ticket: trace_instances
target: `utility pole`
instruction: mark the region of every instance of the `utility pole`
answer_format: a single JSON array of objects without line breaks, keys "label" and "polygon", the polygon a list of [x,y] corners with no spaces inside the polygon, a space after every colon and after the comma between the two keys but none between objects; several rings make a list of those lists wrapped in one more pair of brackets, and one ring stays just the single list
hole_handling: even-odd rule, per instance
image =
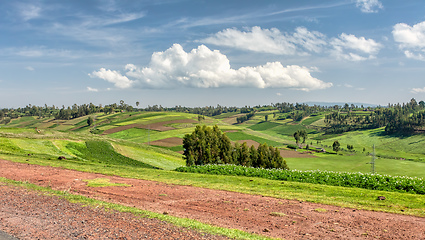
[{"label": "utility pole", "polygon": [[374,174],[375,174],[375,161],[376,157],[375,150],[375,144],[373,144],[373,147],[372,160],[370,163],[371,165],[371,173]]}]

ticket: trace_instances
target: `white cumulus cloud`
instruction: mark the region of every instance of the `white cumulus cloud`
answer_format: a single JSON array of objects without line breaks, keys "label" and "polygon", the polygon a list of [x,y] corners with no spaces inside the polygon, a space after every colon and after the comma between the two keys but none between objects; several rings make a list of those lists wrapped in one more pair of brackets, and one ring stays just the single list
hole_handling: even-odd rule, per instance
[{"label": "white cumulus cloud", "polygon": [[330,44],[333,46],[332,54],[339,59],[343,59],[353,61],[361,61],[375,58],[377,54],[383,46],[372,39],[367,39],[363,37],[356,37],[355,35],[342,33],[338,38],[333,38]]},{"label": "white cumulus cloud", "polygon": [[329,88],[332,84],[320,80],[311,76],[311,69],[296,65],[284,66],[279,62],[269,62],[263,65],[253,67],[249,66],[236,69],[231,69],[228,57],[217,50],[210,50],[207,46],[201,45],[189,52],[185,52],[181,45],[175,44],[164,52],[157,52],[153,53],[149,66],[145,67],[141,67],[131,64],[125,66],[126,72],[124,76],[117,71],[107,70],[103,68],[90,74],[91,77],[97,77],[115,84],[116,87],[125,88],[135,87],[148,88],[168,88],[183,87],[206,88],[231,87],[276,88],[288,88],[306,91]]},{"label": "white cumulus cloud", "polygon": [[412,26],[404,23],[399,23],[394,26],[392,32],[394,40],[399,43],[399,48],[405,50],[404,52],[406,57],[418,60],[424,60],[425,46],[425,22],[421,22]]},{"label": "white cumulus cloud", "polygon": [[367,13],[374,13],[378,12],[378,10],[383,8],[383,7],[382,3],[378,0],[356,0],[356,5],[362,12]]}]

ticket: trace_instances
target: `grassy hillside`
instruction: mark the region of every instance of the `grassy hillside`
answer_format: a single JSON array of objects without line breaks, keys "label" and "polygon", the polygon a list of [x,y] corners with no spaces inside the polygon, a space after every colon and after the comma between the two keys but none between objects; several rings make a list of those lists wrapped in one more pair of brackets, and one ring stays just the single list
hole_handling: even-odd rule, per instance
[{"label": "grassy hillside", "polygon": [[[425,164],[423,160],[425,150],[422,146],[425,139],[424,135],[415,135],[408,137],[387,136],[382,134],[383,129],[351,132],[339,135],[324,135],[317,130],[323,125],[323,115],[308,117],[297,123],[287,118],[279,120],[279,116],[273,117],[273,112],[263,112],[245,123],[237,124],[235,118],[239,113],[229,113],[210,118],[198,122],[197,115],[184,113],[166,112],[135,112],[133,113],[98,114],[91,115],[95,120],[94,126],[87,126],[88,116],[67,121],[48,118],[27,117],[16,119],[0,128],[0,158],[21,162],[67,168],[164,182],[168,183],[189,185],[283,198],[303,200],[341,206],[392,212],[398,212],[402,209],[404,214],[425,216],[423,205],[425,201],[424,196],[349,188],[326,186],[315,184],[284,182],[253,178],[226,176],[209,176],[198,174],[169,171],[185,164],[181,154],[175,151],[182,151],[181,140],[185,134],[191,133],[198,124],[217,125],[227,134],[232,141],[250,140],[275,146],[287,151],[287,144],[294,144],[293,132],[302,129],[310,133],[306,141],[312,148],[321,147],[332,153],[331,144],[338,139],[343,149],[338,154],[318,153],[299,154],[297,158],[285,158],[290,169],[307,170],[328,170],[333,171],[370,172],[372,145],[376,144],[376,171],[381,174],[421,177],[425,177]],[[375,201],[377,195],[384,195],[391,199],[385,202]],[[345,151],[347,143],[353,145],[355,151]],[[265,122],[263,117],[269,113],[269,121]],[[310,152],[305,149],[298,149],[298,152]],[[66,157],[59,160],[59,156]]]},{"label": "grassy hillside", "polygon": [[[293,133],[298,130],[305,130],[309,133],[306,143],[314,148],[321,147],[332,153],[332,145],[335,140],[340,142],[342,150],[337,155],[318,153],[313,153],[316,158],[286,158],[288,165],[291,169],[307,170],[320,170],[362,172],[369,172],[372,149],[374,143],[377,157],[376,166],[376,171],[383,174],[425,177],[425,150],[422,146],[425,139],[424,135],[413,135],[409,137],[402,137],[383,135],[383,129],[366,130],[350,132],[338,135],[325,135],[318,131],[323,124],[324,115],[319,114],[305,118],[299,122],[295,122],[290,119],[282,119],[280,114],[274,115],[275,111],[263,111],[255,115],[253,119],[241,124],[236,124],[236,116],[242,115],[237,112],[222,114],[211,118],[207,117],[199,123],[196,114],[169,112],[129,112],[109,114],[98,113],[90,116],[95,120],[94,126],[87,126],[87,116],[70,120],[55,120],[51,118],[25,117],[12,120],[8,125],[1,125],[0,136],[8,138],[1,140],[3,153],[24,155],[30,153],[52,159],[62,155],[68,158],[103,158],[102,156],[90,157],[82,152],[84,148],[69,149],[77,141],[82,141],[85,145],[92,140],[110,143],[116,153],[151,166],[170,170],[185,164],[179,153],[183,150],[181,143],[184,135],[192,132],[197,124],[218,125],[232,141],[252,140],[258,143],[263,143],[285,149],[287,144],[294,144]],[[347,144],[353,145],[355,151],[346,151]],[[268,115],[268,122],[264,121],[264,115]],[[302,152],[307,150],[298,150]]]}]

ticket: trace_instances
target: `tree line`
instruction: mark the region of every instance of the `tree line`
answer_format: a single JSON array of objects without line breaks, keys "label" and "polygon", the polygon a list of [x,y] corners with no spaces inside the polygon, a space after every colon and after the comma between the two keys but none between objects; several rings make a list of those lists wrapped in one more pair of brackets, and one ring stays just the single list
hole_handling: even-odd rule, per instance
[{"label": "tree line", "polygon": [[266,144],[260,144],[257,149],[254,146],[248,147],[246,143],[241,144],[237,143],[233,145],[228,137],[215,125],[214,127],[202,126],[198,125],[191,134],[186,134],[183,139],[183,146],[184,150],[183,157],[186,161],[186,166],[212,164],[232,164],[260,168],[273,168],[288,169],[286,162],[280,154],[280,150]]},{"label": "tree line", "polygon": [[365,110],[362,112],[355,112],[349,111],[345,112],[337,111],[330,113],[325,116],[325,122],[328,126],[323,130],[327,133],[339,133],[363,129],[370,129],[384,127],[387,134],[411,134],[417,131],[423,131],[425,127],[425,102],[423,101],[417,102],[413,97],[408,103],[404,104],[389,105],[386,107],[378,107],[373,109]]},{"label": "tree line", "polygon": [[318,105],[310,106],[306,104],[294,103],[287,103],[285,102],[259,106],[229,107],[223,106],[187,107],[177,106],[169,108],[165,108],[160,105],[149,106],[145,108],[138,108],[140,103],[136,102],[136,109],[122,100],[118,103],[109,104],[104,106],[91,103],[79,105],[75,104],[68,107],[62,106],[61,108],[54,106],[35,106],[30,104],[22,108],[13,109],[9,108],[0,109],[0,123],[7,124],[13,119],[24,116],[35,116],[40,118],[49,117],[53,117],[56,119],[67,120],[101,112],[107,114],[111,114],[116,112],[151,111],[170,111],[191,113],[203,116],[216,116],[225,113],[234,112],[247,113],[237,118],[237,122],[241,123],[250,119],[257,112],[275,110],[274,114],[280,114],[277,119],[283,119],[290,118],[296,121],[300,121],[303,117],[326,113],[325,118],[326,127],[321,130],[327,133],[339,133],[362,129],[367,129],[385,127],[386,134],[408,134],[425,131],[425,102],[421,101],[417,102],[413,97],[409,102],[401,104],[389,104],[385,107],[369,107],[365,108],[347,104],[343,106],[322,106]]}]

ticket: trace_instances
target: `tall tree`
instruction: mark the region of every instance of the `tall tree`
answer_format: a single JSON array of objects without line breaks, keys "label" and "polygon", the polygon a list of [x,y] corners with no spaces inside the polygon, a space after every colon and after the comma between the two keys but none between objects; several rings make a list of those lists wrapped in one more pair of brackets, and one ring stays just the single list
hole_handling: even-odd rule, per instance
[{"label": "tall tree", "polygon": [[298,131],[294,133],[293,135],[294,139],[295,137],[296,143],[298,146],[301,137]]},{"label": "tall tree", "polygon": [[332,144],[333,150],[333,151],[338,152],[340,149],[340,143],[338,141],[334,141],[333,146]]},{"label": "tall tree", "polygon": [[88,127],[89,126],[91,126],[92,125],[94,121],[92,117],[90,115],[87,120]]}]

